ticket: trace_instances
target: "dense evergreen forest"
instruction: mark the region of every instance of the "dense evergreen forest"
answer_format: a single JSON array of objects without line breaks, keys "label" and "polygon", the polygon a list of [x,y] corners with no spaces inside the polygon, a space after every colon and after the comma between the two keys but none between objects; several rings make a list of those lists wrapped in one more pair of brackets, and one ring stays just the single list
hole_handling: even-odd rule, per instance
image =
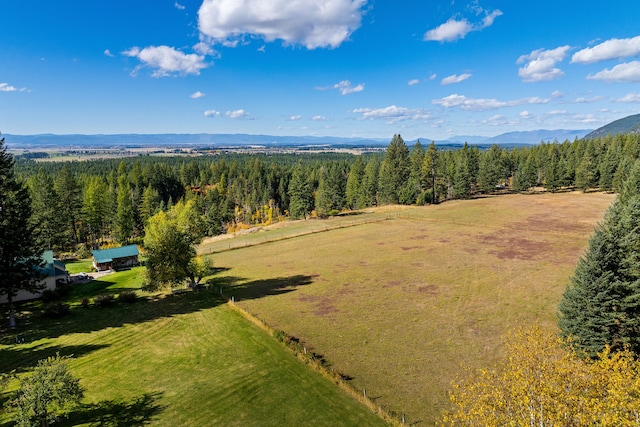
[{"label": "dense evergreen forest", "polygon": [[143,156],[122,159],[64,162],[37,162],[32,159],[16,158],[16,172],[29,185],[38,232],[44,246],[59,251],[72,251],[111,242],[124,243],[141,238],[149,218],[181,201],[190,201],[202,219],[204,235],[211,236],[259,224],[268,224],[288,218],[295,219],[334,215],[346,209],[356,209],[385,204],[427,204],[472,197],[478,194],[530,191],[538,186],[552,192],[570,189],[619,191],[635,160],[640,157],[640,137],[636,135],[621,135],[508,149],[495,145],[485,150],[466,144],[459,150],[439,150],[432,142],[427,148],[418,142],[410,148],[398,134],[392,139],[385,153],[356,155],[331,153],[291,155],[221,155],[210,157],[165,157]]}]

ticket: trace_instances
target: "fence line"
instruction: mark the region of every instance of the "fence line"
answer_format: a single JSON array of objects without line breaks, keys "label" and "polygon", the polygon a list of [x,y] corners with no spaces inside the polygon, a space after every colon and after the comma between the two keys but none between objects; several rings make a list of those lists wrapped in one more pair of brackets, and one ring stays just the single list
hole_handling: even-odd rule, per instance
[{"label": "fence line", "polygon": [[[331,369],[324,359],[324,363],[316,359],[313,353],[307,355],[307,349],[300,340],[297,347],[291,346],[284,342],[283,343],[286,349],[290,351],[301,361],[330,380],[342,390],[360,402],[385,421],[394,426],[403,426],[405,423],[405,414],[403,410],[402,417],[395,416],[390,412],[375,403],[372,399],[367,397],[365,389],[361,392],[355,388],[344,379],[342,374]],[[263,320],[257,317],[244,308],[237,305],[233,296],[228,297],[220,287],[220,295],[233,310],[237,312],[247,320],[268,333],[272,338],[276,339],[276,335],[278,331]]]}]

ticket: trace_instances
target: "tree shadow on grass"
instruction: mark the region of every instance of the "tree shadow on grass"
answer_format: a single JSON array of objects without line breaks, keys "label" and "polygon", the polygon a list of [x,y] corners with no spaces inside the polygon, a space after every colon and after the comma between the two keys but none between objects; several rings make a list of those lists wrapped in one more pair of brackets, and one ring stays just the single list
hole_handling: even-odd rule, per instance
[{"label": "tree shadow on grass", "polygon": [[44,317],[38,309],[22,310],[18,319],[18,330],[6,333],[0,335],[0,344],[11,344],[15,334],[19,334],[28,343],[44,338],[54,338],[73,333],[88,333],[112,327],[120,327],[125,325],[152,321],[156,319],[191,313],[212,308],[225,302],[212,291],[202,290],[200,291],[189,291],[179,296],[158,294],[150,297],[140,297],[133,303],[122,302],[115,300],[107,307],[101,307],[93,305],[87,307],[79,306],[73,306],[69,314],[59,318],[51,319]]},{"label": "tree shadow on grass", "polygon": [[313,283],[313,279],[318,276],[304,275],[297,275],[289,277],[284,277],[250,281],[245,281],[246,279],[230,276],[214,279],[214,286],[222,286],[224,292],[229,298],[233,297],[235,301],[255,299],[284,294],[295,291],[299,287],[309,285]]},{"label": "tree shadow on grass", "polygon": [[89,344],[85,345],[75,345],[63,346],[55,345],[51,346],[43,345],[38,345],[34,347],[21,345],[11,346],[0,350],[0,372],[6,372],[14,370],[19,373],[28,369],[36,366],[39,360],[45,359],[56,355],[72,357],[80,357],[109,346],[107,345],[100,345]]},{"label": "tree shadow on grass", "polygon": [[208,282],[212,285],[209,289],[189,290],[177,295],[156,294],[150,297],[140,297],[133,303],[114,301],[109,307],[87,306],[73,306],[68,315],[54,319],[49,319],[42,316],[39,309],[33,306],[21,311],[17,331],[0,331],[0,344],[12,345],[17,333],[28,343],[45,338],[57,338],[64,335],[76,333],[86,333],[159,319],[192,313],[213,308],[226,302],[220,295],[217,287],[222,285],[225,295],[240,300],[254,299],[292,292],[295,288],[313,283],[314,276],[304,275],[295,276],[251,281],[237,277],[214,278]]},{"label": "tree shadow on grass", "polygon": [[158,416],[165,408],[157,403],[162,396],[162,393],[156,393],[150,394],[146,393],[134,400],[125,402],[121,401],[104,401],[94,404],[83,405],[72,412],[65,418],[61,418],[56,425],[65,426],[86,425],[93,426],[131,427],[151,424],[156,416]]}]

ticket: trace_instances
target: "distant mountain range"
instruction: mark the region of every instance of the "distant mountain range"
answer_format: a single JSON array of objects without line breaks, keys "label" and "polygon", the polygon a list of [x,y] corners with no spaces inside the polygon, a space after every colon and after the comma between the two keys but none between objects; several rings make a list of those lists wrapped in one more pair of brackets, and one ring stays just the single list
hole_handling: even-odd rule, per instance
[{"label": "distant mountain range", "polygon": [[[386,146],[392,138],[356,138],[334,137],[254,135],[244,134],[204,134],[102,134],[90,135],[76,134],[62,135],[54,134],[20,135],[3,134],[8,148],[17,149],[39,149],[59,147],[81,148],[96,147],[154,147],[205,146],[218,147],[243,146]],[[467,143],[471,145],[537,145],[542,141],[549,142],[579,139],[588,134],[591,130],[536,130],[534,131],[511,132],[492,137],[476,136],[456,136],[443,140],[435,140],[436,145],[455,146]],[[433,140],[429,138],[419,138],[423,145],[427,145]],[[406,142],[412,144],[415,140]]]},{"label": "distant mountain range", "polygon": [[625,134],[640,134],[640,114],[628,116],[610,123],[591,132],[586,135],[584,139],[591,139],[608,135]]}]

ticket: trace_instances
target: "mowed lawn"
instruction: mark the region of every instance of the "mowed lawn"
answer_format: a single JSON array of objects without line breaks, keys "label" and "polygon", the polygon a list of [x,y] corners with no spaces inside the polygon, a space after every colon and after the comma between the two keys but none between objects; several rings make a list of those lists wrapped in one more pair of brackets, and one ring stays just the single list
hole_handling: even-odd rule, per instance
[{"label": "mowed lawn", "polygon": [[[499,354],[501,341],[508,330],[516,326],[537,323],[549,327],[555,327],[557,305],[579,258],[587,246],[589,237],[615,196],[605,194],[572,192],[559,194],[513,195],[449,202],[436,206],[382,208],[371,214],[378,217],[384,212],[390,219],[215,254],[211,257],[215,266],[225,270],[215,279],[237,303],[272,326],[299,338],[310,348],[326,357],[336,369],[352,377],[351,383],[358,390],[364,389],[376,403],[398,415],[405,413],[407,422],[431,426],[447,403],[451,382],[464,366],[489,366]],[[318,221],[308,221],[310,227],[318,227]],[[272,240],[267,231],[261,239]]]},{"label": "mowed lawn", "polygon": [[[212,425],[237,426],[342,425],[346,426],[385,425],[382,420],[323,376],[302,363],[271,336],[241,316],[212,291],[204,290],[175,295],[148,295],[134,303],[119,302],[108,308],[81,307],[81,297],[140,287],[142,267],[113,274],[75,288],[70,300],[73,304],[70,316],[55,320],[43,319],[35,306],[25,306],[21,312],[19,336],[26,341],[16,345],[14,333],[4,332],[0,336],[0,372],[22,371],[36,364],[37,360],[59,353],[71,356],[70,367],[86,389],[86,397],[81,408],[56,425],[153,426],[203,426]],[[0,412],[0,425],[10,425],[8,415]],[[6,401],[8,393],[0,394],[0,405]]]}]

